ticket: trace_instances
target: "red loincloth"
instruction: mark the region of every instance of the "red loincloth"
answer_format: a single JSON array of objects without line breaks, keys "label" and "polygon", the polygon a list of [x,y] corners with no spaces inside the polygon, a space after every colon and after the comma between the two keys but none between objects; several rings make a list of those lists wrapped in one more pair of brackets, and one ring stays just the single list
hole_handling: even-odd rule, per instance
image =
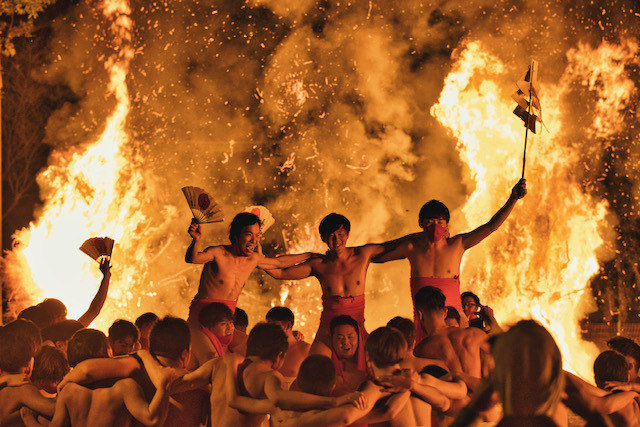
[{"label": "red loincloth", "polygon": [[[359,339],[357,353],[357,369],[366,373],[366,365],[364,348],[364,344],[368,335],[364,325],[364,309],[365,299],[364,294],[353,297],[329,297],[323,296],[322,302],[323,306],[320,322],[320,328],[324,328],[330,338],[330,323],[336,317],[342,315],[348,315],[354,319],[358,324]],[[336,367],[341,377],[341,368],[337,364]]]},{"label": "red loincloth", "polygon": [[459,278],[446,278],[424,277],[412,277],[410,280],[411,293],[414,310],[414,321],[416,329],[416,345],[426,337],[421,325],[420,324],[418,315],[415,306],[414,299],[419,290],[426,286],[432,286],[441,290],[446,298],[445,305],[455,307],[462,316],[464,313],[461,305],[460,290],[460,283]]}]

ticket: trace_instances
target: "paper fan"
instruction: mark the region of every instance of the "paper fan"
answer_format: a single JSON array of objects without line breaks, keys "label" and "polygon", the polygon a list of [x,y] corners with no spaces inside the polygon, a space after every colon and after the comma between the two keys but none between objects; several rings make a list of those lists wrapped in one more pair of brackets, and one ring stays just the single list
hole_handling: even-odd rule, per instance
[{"label": "paper fan", "polygon": [[263,206],[251,206],[246,208],[245,207],[245,212],[253,213],[255,215],[260,219],[260,230],[262,234],[275,223],[275,220],[268,209]]},{"label": "paper fan", "polygon": [[223,214],[221,208],[213,198],[206,192],[202,188],[188,186],[181,188],[186,198],[193,215],[196,221],[201,224],[206,223],[220,222],[223,221]]},{"label": "paper fan", "polygon": [[89,239],[85,241],[79,249],[86,254],[96,261],[101,262],[103,258],[110,260],[114,244],[114,240],[108,237],[95,237]]}]

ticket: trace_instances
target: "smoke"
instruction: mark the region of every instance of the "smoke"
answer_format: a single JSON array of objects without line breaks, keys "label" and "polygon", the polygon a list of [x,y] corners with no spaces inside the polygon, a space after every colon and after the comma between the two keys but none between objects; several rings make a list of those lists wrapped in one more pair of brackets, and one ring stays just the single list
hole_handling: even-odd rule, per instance
[{"label": "smoke", "polygon": [[[422,2],[366,1],[358,2],[257,0],[245,2],[230,1],[179,1],[132,5],[134,58],[127,78],[132,106],[127,123],[130,168],[141,176],[144,184],[136,195],[147,224],[124,236],[133,257],[119,260],[135,271],[126,282],[114,272],[114,285],[124,300],[108,303],[100,326],[107,326],[116,317],[133,317],[149,310],[186,316],[188,302],[197,290],[199,269],[181,262],[189,240],[186,230],[191,216],[179,189],[189,184],[206,188],[224,208],[226,223],[206,226],[204,240],[209,244],[225,244],[228,219],[248,205],[267,205],[277,222],[263,237],[267,255],[295,249],[325,252],[316,232],[320,218],[334,210],[352,219],[351,245],[390,239],[416,230],[419,206],[432,197],[444,201],[454,213],[452,228],[459,233],[484,222],[507,199],[509,186],[517,180],[520,157],[510,159],[514,175],[505,186],[485,190],[495,193],[495,204],[472,223],[459,215],[478,183],[459,153],[459,140],[430,113],[461,50],[475,40],[504,65],[495,95],[507,99],[532,57],[540,60],[542,86],[550,91],[568,84],[562,93],[575,93],[573,101],[564,104],[575,118],[550,131],[559,135],[554,141],[583,149],[585,170],[576,170],[573,178],[595,197],[602,197],[602,188],[595,185],[602,172],[597,164],[604,145],[594,143],[620,131],[621,117],[636,92],[637,82],[577,64],[574,58],[594,54],[591,65],[608,61],[627,68],[637,50],[637,13],[624,1],[609,7],[567,5],[563,2]],[[67,84],[79,99],[61,109],[48,121],[47,140],[61,157],[71,156],[98,137],[115,103],[106,93],[105,59],[117,51],[104,18],[94,4],[81,3],[54,24],[50,61],[43,69],[41,78],[53,84]],[[251,322],[261,319],[269,305],[285,300],[304,321],[298,323],[309,338],[317,325],[320,289],[314,281],[282,285],[257,272],[246,286],[238,306],[248,308]],[[376,327],[397,314],[410,315],[407,264],[398,262],[369,269],[367,324]],[[40,181],[44,200],[55,190],[43,175]],[[622,52],[616,58],[598,47],[607,43]],[[636,169],[632,173],[634,201],[638,194]],[[508,111],[499,121],[518,121]],[[627,165],[638,156],[635,144]],[[492,70],[479,70],[478,75],[489,76]]]}]

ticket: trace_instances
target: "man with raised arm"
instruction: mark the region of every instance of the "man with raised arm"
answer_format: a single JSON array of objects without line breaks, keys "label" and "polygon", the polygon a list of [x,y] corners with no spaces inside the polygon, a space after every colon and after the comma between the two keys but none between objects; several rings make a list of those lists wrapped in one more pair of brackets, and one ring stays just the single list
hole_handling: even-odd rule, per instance
[{"label": "man with raised arm", "polygon": [[[446,297],[446,305],[455,307],[459,313],[463,313],[460,296],[460,269],[461,261],[465,251],[479,243],[499,228],[512,211],[517,201],[526,195],[526,180],[521,179],[513,188],[509,199],[488,222],[472,231],[450,237],[448,227],[450,216],[448,208],[440,201],[432,200],[424,204],[420,210],[418,223],[422,231],[405,236],[395,241],[393,249],[374,259],[375,263],[407,258],[411,267],[411,290],[412,300],[420,289],[426,286],[433,286],[439,288]],[[418,341],[423,338],[422,331],[418,326],[417,313],[414,305],[414,319],[418,336]]]},{"label": "man with raised arm", "polygon": [[203,332],[198,320],[199,312],[207,305],[213,302],[225,303],[233,312],[241,292],[253,269],[257,267],[264,269],[271,268],[284,268],[292,266],[309,258],[310,254],[283,255],[275,258],[269,258],[263,255],[260,250],[260,219],[252,213],[243,212],[236,215],[231,223],[229,231],[229,238],[231,245],[210,246],[202,250],[200,241],[202,236],[200,224],[193,220],[188,231],[193,239],[185,254],[185,262],[204,265],[200,280],[198,291],[190,305],[188,322],[192,332],[192,357],[189,369],[194,369],[206,362],[215,351],[210,341]]},{"label": "man with raised arm", "polygon": [[[372,258],[383,253],[385,246],[378,244],[369,244],[357,247],[347,247],[347,241],[350,230],[350,221],[342,215],[331,213],[322,219],[319,228],[319,232],[323,242],[327,243],[328,249],[325,255],[317,258],[311,258],[301,264],[284,269],[267,269],[267,273],[276,279],[295,280],[311,277],[316,277],[321,285],[323,310],[321,315],[319,328],[310,350],[309,354],[323,354],[330,357],[332,353],[331,346],[331,334],[329,328],[332,319],[341,315],[349,315],[358,322],[360,342],[364,343],[366,336],[366,331],[364,325],[364,300],[366,273]],[[359,360],[360,369],[364,370],[364,352],[362,351]]]}]

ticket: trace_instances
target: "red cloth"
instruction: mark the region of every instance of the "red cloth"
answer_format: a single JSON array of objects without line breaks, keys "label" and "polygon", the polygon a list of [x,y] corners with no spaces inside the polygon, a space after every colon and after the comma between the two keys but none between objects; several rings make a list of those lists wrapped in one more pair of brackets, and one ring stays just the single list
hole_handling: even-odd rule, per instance
[{"label": "red cloth", "polygon": [[189,318],[198,322],[199,314],[204,307],[214,302],[222,303],[226,305],[234,312],[237,304],[236,300],[209,299],[203,299],[194,297],[190,305],[189,310]]},{"label": "red cloth", "polygon": [[[359,340],[357,352],[357,369],[366,373],[366,365],[364,347],[365,342],[368,335],[364,325],[364,309],[365,299],[364,295],[349,297],[331,297],[323,296],[322,302],[323,306],[320,322],[320,327],[325,329],[326,333],[330,338],[330,323],[336,317],[343,315],[348,315],[354,319],[358,324]],[[343,376],[338,362],[335,367],[338,371],[338,376]]]},{"label": "red cloth", "polygon": [[220,341],[217,335],[216,335],[207,328],[201,325],[201,328],[203,332],[209,339],[216,350],[219,357],[225,356],[228,352],[227,348],[229,345],[223,345]]},{"label": "red cloth", "polygon": [[420,324],[418,314],[415,305],[414,299],[419,290],[427,286],[432,286],[441,290],[446,298],[445,305],[455,307],[462,316],[463,314],[460,295],[460,283],[459,278],[446,278],[424,277],[412,277],[410,280],[411,293],[414,310],[414,321],[416,329],[416,344],[423,340],[426,336]]}]

